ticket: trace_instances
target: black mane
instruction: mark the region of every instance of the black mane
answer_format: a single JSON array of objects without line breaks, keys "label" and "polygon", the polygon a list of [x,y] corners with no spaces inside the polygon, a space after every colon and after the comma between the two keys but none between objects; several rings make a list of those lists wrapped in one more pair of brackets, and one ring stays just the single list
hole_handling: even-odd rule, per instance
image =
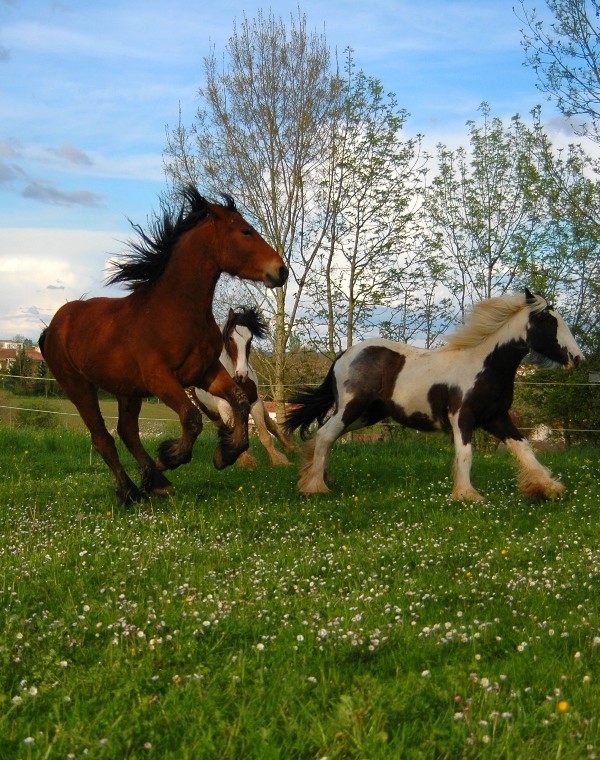
[{"label": "black mane", "polygon": [[247,327],[253,335],[259,339],[265,338],[268,333],[267,325],[262,316],[259,310],[253,307],[238,306],[231,318],[228,318],[223,328],[223,339],[225,343],[230,330],[234,327],[238,325]]},{"label": "black mane", "polygon": [[[130,221],[132,227],[139,236],[138,240],[128,241],[127,245],[129,249],[123,260],[113,260],[109,262],[113,272],[106,280],[107,285],[123,283],[130,291],[154,283],[161,277],[169,260],[175,245],[182,235],[207,219],[209,215],[208,200],[199,193],[196,187],[190,184],[182,188],[179,194],[182,200],[180,207],[176,210],[161,201],[161,215],[155,215],[150,224],[150,229],[147,233],[138,225]],[[235,210],[235,204],[232,198],[225,194],[221,194],[229,210]]]}]

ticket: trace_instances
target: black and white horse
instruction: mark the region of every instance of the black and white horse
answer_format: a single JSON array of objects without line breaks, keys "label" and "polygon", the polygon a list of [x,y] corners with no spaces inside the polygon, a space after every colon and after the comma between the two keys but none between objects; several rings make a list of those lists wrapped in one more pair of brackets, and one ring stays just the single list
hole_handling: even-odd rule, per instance
[{"label": "black and white horse", "polygon": [[529,444],[512,422],[509,412],[512,402],[516,370],[523,358],[530,351],[552,362],[571,367],[579,363],[583,356],[571,332],[558,312],[540,295],[526,292],[487,299],[474,306],[465,323],[438,349],[423,349],[383,339],[372,339],[353,345],[336,359],[321,385],[316,388],[305,388],[288,402],[298,405],[287,414],[284,426],[289,434],[299,428],[304,439],[315,420],[320,428],[307,446],[298,484],[300,491],[307,494],[328,492],[326,473],[332,446],[343,433],[371,425],[389,417],[406,426],[424,431],[446,430],[452,433],[455,449],[453,499],[479,501],[483,497],[471,486],[472,438],[474,429],[481,428],[503,441],[518,463],[520,489],[527,496],[555,498],[564,493],[564,486],[552,477],[550,471],[538,462]]},{"label": "black and white horse", "polygon": [[[231,308],[222,329],[223,345],[220,361],[230,375],[244,390],[251,404],[250,411],[260,441],[267,453],[272,464],[278,466],[290,464],[288,458],[276,449],[271,438],[271,433],[287,451],[295,451],[298,447],[271,418],[258,394],[258,377],[249,360],[253,336],[259,339],[265,338],[267,334],[267,327],[259,311],[251,307],[237,307],[236,311]],[[230,426],[232,419],[232,409],[228,402],[199,388],[189,389],[191,398],[212,421],[219,425],[223,421]],[[255,467],[257,463],[249,451],[245,451],[238,458],[239,465],[249,467]]]}]

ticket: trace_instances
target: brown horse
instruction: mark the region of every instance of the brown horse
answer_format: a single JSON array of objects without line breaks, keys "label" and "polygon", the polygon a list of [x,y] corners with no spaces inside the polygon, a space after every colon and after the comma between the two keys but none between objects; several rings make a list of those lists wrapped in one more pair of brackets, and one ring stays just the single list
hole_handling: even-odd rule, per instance
[{"label": "brown horse", "polygon": [[[248,280],[261,281],[269,288],[283,286],[289,273],[281,257],[238,212],[231,197],[224,195],[226,206],[209,202],[190,185],[182,190],[182,204],[177,214],[164,207],[162,217],[156,217],[149,235],[133,224],[140,239],[132,243],[124,261],[112,262],[114,271],[108,283],[125,283],[132,293],[123,297],[107,297],[73,301],[60,308],[40,337],[40,348],[47,364],[88,427],[93,444],[111,470],[117,482],[117,493],[124,504],[131,504],[151,493],[166,495],[174,489],[162,472],[190,461],[194,443],[202,428],[201,414],[186,394],[185,387],[198,386],[228,401],[233,410],[233,428],[221,426],[219,444],[212,459],[218,470],[230,465],[248,448],[248,399],[218,360],[223,346],[221,332],[213,317],[212,304],[215,287],[222,272]],[[162,442],[155,461],[141,445],[138,420],[143,397],[156,396],[178,414],[183,432],[180,438]],[[138,463],[142,471],[141,489],[134,484],[121,464],[114,441],[106,427],[99,408],[97,391],[101,388],[117,396],[119,414],[117,432]]]}]

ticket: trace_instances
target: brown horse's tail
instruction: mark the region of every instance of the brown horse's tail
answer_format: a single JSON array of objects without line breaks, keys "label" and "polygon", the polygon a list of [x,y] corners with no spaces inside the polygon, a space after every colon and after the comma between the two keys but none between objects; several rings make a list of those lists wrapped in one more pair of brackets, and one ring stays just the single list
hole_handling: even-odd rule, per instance
[{"label": "brown horse's tail", "polygon": [[41,334],[38,341],[38,346],[43,356],[44,354],[44,344],[48,328],[44,328],[44,329]]},{"label": "brown horse's tail", "polygon": [[288,399],[287,403],[295,406],[285,415],[283,426],[287,434],[291,435],[293,431],[299,428],[301,437],[305,439],[308,434],[310,425],[315,421],[322,426],[329,411],[336,401],[335,384],[335,361],[331,366],[321,385],[315,388],[308,386],[302,387],[295,395]]}]

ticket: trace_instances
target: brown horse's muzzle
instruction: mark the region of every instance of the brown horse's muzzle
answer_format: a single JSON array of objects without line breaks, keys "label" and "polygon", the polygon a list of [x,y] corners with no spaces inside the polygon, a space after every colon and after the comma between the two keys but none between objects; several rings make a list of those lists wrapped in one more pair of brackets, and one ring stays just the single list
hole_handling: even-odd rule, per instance
[{"label": "brown horse's muzzle", "polygon": [[279,287],[283,286],[287,279],[288,275],[288,269],[285,265],[281,265],[274,273],[268,271],[265,275],[264,283],[268,288],[272,288]]}]

